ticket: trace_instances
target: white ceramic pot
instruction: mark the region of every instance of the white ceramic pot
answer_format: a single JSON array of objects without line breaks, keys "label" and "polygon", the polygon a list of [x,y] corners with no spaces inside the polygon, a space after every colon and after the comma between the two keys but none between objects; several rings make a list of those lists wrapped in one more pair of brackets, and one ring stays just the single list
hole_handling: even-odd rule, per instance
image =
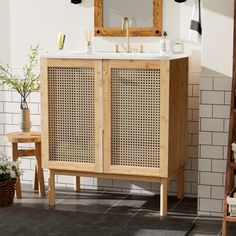
[{"label": "white ceramic pot", "polygon": [[28,109],[25,108],[23,109],[21,109],[21,128],[23,132],[30,132],[30,130],[32,126],[30,118],[30,109],[26,108]]}]

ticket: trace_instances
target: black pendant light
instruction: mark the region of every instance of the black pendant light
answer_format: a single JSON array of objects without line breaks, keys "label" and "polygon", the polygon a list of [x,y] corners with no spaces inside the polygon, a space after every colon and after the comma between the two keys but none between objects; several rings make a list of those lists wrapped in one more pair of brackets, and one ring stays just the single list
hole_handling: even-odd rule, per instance
[{"label": "black pendant light", "polygon": [[186,2],[186,0],[175,0],[176,2],[181,3]]},{"label": "black pendant light", "polygon": [[76,4],[82,3],[81,2],[81,0],[71,0],[71,3]]}]

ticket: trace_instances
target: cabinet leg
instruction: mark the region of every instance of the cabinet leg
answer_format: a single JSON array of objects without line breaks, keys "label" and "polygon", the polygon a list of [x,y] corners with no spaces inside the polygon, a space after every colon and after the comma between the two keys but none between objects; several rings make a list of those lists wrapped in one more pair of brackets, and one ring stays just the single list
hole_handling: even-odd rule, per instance
[{"label": "cabinet leg", "polygon": [[184,195],[184,167],[180,167],[182,168],[180,169],[178,174],[178,178],[177,189],[178,187],[177,192],[177,198],[181,200],[183,199]]},{"label": "cabinet leg", "polygon": [[49,189],[48,196],[49,202],[49,206],[55,206],[55,175],[53,171],[51,170],[49,170]]},{"label": "cabinet leg", "polygon": [[16,183],[16,195],[17,199],[21,199],[22,198],[22,194],[21,187],[20,177],[18,175]]},{"label": "cabinet leg", "polygon": [[74,183],[74,191],[79,192],[80,190],[80,176],[75,176]]},{"label": "cabinet leg", "polygon": [[[20,176],[17,177],[16,186],[16,197],[19,199],[23,198],[22,197],[21,185]],[[17,143],[13,143],[12,146],[13,161],[17,161],[18,159],[18,145]]]},{"label": "cabinet leg", "polygon": [[[37,171],[38,173],[37,168],[37,164],[35,164],[34,181],[33,179],[33,188],[34,190],[38,190],[38,175]],[[37,157],[36,160],[37,162]]]},{"label": "cabinet leg", "polygon": [[222,230],[222,236],[227,236],[227,223],[225,219],[223,219]]},{"label": "cabinet leg", "polygon": [[160,189],[160,216],[166,216],[167,214],[167,196],[168,198],[167,194],[168,184],[168,180],[167,178],[163,178],[162,180],[161,178]]},{"label": "cabinet leg", "polygon": [[40,196],[44,196],[46,195],[45,192],[44,175],[42,167],[41,158],[41,143],[35,143],[36,149],[36,153],[37,169],[36,167],[38,177],[39,191]]}]

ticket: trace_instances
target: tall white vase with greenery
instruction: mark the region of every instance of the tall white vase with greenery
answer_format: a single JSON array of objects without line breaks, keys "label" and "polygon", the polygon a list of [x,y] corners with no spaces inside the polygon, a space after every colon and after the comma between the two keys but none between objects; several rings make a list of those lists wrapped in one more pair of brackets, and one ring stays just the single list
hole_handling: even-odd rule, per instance
[{"label": "tall white vase with greenery", "polygon": [[27,100],[29,96],[32,92],[36,92],[39,91],[40,87],[40,83],[39,79],[40,75],[36,71],[38,64],[38,55],[39,47],[38,45],[34,47],[32,46],[30,47],[30,51],[28,55],[28,58],[29,62],[23,67],[23,77],[16,75],[12,73],[10,67],[7,65],[1,65],[0,63],[0,84],[3,85],[7,85],[9,88],[18,92],[21,98],[20,104],[21,114],[21,128],[23,132],[30,132],[31,127],[30,114],[30,109],[29,109]]}]

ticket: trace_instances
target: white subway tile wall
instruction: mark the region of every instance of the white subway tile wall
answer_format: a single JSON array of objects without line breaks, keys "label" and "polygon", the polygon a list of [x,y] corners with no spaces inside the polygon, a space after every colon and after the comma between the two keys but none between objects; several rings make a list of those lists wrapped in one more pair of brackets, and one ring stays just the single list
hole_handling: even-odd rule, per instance
[{"label": "white subway tile wall", "polygon": [[[199,122],[199,89],[200,73],[191,73],[189,76],[189,108],[188,131],[188,155],[189,159],[186,165],[185,176],[185,196],[197,197],[198,176],[197,172],[198,168],[198,144]],[[0,88],[0,150],[5,150],[9,156],[12,156],[12,151],[11,144],[5,140],[4,134],[10,132],[20,131],[19,122],[20,124],[20,103],[19,105],[20,97],[15,91],[11,91],[6,87],[3,88]],[[111,180],[99,179],[95,178],[81,177],[81,188],[96,189],[137,193],[159,193],[159,183],[149,183],[133,181]],[[33,125],[32,130],[35,131],[40,131],[40,97],[39,93],[32,93],[29,99],[29,107],[31,110],[31,120]],[[22,182],[31,183],[34,173],[34,157],[30,158],[21,158],[21,167],[23,170]],[[73,187],[74,178],[66,176],[58,176],[56,179],[56,183],[58,187],[62,187],[69,188]],[[169,185],[169,195],[176,195],[176,178]],[[44,171],[46,183],[47,183],[48,170]],[[222,133],[223,131],[223,122],[222,124]]]},{"label": "white subway tile wall", "polygon": [[200,120],[199,143],[199,170],[198,177],[199,175],[198,192],[198,214],[203,215],[222,216],[224,192],[225,177],[227,153],[228,131],[230,106],[231,86],[232,81],[231,78],[215,77],[202,77],[200,81]]}]

